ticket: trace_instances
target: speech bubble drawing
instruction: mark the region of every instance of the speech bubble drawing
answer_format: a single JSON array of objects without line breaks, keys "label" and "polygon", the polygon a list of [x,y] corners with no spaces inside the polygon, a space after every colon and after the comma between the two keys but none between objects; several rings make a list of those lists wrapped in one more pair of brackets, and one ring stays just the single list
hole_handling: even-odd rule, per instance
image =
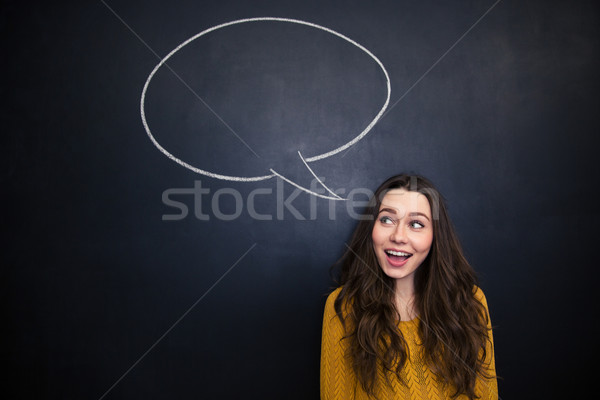
[{"label": "speech bubble drawing", "polygon": [[[191,37],[180,44],[168,54],[157,64],[148,77],[143,88],[140,101],[140,112],[143,125],[148,136],[156,148],[171,160],[193,172],[213,178],[227,181],[252,182],[266,180],[277,176],[292,185],[314,196],[332,200],[345,200],[329,189],[307,164],[333,156],[351,147],[367,135],[383,115],[389,104],[391,93],[391,85],[388,73],[381,61],[369,50],[355,41],[331,29],[313,23],[295,19],[272,17],[260,17],[236,20],[218,25],[207,29]],[[355,137],[338,147],[323,153],[306,157],[297,151],[299,157],[304,165],[317,180],[327,191],[329,195],[317,193],[299,185],[273,169],[269,169],[270,174],[257,176],[246,177],[226,175],[205,170],[192,165],[175,156],[164,148],[156,139],[149,126],[146,116],[146,99],[149,86],[158,71],[163,67],[169,70],[196,96],[214,115],[225,126],[251,151],[256,155],[250,146],[229,127],[226,122],[215,112],[209,106],[167,63],[173,56],[195,40],[217,30],[236,25],[254,22],[282,22],[300,25],[324,31],[351,44],[369,56],[375,62],[385,77],[387,93],[384,104],[367,126]]]}]

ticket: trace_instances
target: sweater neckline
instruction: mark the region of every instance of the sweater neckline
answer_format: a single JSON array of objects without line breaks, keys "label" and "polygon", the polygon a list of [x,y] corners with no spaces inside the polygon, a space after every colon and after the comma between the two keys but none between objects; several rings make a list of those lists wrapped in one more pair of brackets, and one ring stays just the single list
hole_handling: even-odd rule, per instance
[{"label": "sweater neckline", "polygon": [[415,325],[418,323],[419,319],[419,317],[418,316],[410,320],[405,320],[407,321],[402,320],[398,321],[400,325]]}]

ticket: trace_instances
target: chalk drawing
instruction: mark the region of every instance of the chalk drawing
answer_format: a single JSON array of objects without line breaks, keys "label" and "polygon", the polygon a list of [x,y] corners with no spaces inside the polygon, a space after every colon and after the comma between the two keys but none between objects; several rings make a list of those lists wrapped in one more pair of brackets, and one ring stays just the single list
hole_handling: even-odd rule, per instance
[{"label": "chalk drawing", "polygon": [[300,158],[306,167],[311,173],[318,182],[331,194],[335,197],[340,200],[342,200],[342,198],[328,188],[322,181],[314,172],[308,165],[306,161],[300,152],[298,150],[298,154]]},{"label": "chalk drawing", "polygon": [[[389,104],[391,93],[391,85],[388,73],[381,61],[369,50],[355,41],[329,28],[309,22],[295,19],[272,17],[259,17],[235,20],[209,28],[193,36],[180,44],[168,54],[157,64],[148,77],[143,88],[140,101],[140,112],[143,125],[148,136],[154,145],[167,157],[178,164],[196,173],[220,180],[244,182],[252,182],[266,180],[274,177],[278,177],[298,188],[314,196],[332,200],[345,200],[332,191],[319,179],[308,165],[309,163],[324,159],[344,151],[365,137],[383,115]],[[234,25],[253,22],[273,22],[273,21],[290,23],[302,25],[324,31],[344,40],[360,49],[375,61],[385,76],[387,93],[385,102],[375,117],[362,132],[348,142],[334,149],[324,153],[308,157],[304,157],[298,152],[299,157],[310,172],[317,180],[332,196],[328,196],[314,192],[295,183],[274,170],[270,169],[271,174],[251,177],[228,176],[204,170],[191,165],[173,155],[160,145],[153,135],[146,119],[145,106],[146,95],[151,81],[160,68],[164,66],[170,69],[166,63],[174,55],[191,42],[213,31]]]}]

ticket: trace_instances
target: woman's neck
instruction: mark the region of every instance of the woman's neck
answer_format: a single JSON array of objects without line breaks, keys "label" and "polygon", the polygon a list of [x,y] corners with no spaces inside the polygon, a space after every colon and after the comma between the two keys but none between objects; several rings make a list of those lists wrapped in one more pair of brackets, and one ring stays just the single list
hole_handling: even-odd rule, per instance
[{"label": "woman's neck", "polygon": [[400,321],[409,321],[417,317],[418,314],[416,309],[414,307],[414,296],[410,298],[403,298],[396,295],[396,308],[400,316]]},{"label": "woman's neck", "polygon": [[404,321],[408,321],[414,319],[417,315],[417,311],[414,307],[414,287],[413,282],[401,282],[397,281],[395,291],[395,298],[396,308],[400,316],[400,320]]}]

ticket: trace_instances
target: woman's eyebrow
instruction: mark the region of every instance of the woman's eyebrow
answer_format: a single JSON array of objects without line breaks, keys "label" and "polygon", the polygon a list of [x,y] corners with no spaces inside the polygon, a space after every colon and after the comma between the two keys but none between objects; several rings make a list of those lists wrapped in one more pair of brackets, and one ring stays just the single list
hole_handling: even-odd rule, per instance
[{"label": "woman's eyebrow", "polygon": [[[394,214],[398,214],[397,210],[396,209],[389,207],[385,206],[379,210],[378,214],[379,214],[383,212],[388,212]],[[425,214],[421,212],[412,212],[407,215],[410,217],[422,216],[423,217],[430,221],[430,218]]]},{"label": "woman's eyebrow", "polygon": [[426,214],[419,212],[413,212],[409,213],[409,216],[413,217],[417,216],[421,216],[425,218],[429,221],[430,221],[430,219]]}]

